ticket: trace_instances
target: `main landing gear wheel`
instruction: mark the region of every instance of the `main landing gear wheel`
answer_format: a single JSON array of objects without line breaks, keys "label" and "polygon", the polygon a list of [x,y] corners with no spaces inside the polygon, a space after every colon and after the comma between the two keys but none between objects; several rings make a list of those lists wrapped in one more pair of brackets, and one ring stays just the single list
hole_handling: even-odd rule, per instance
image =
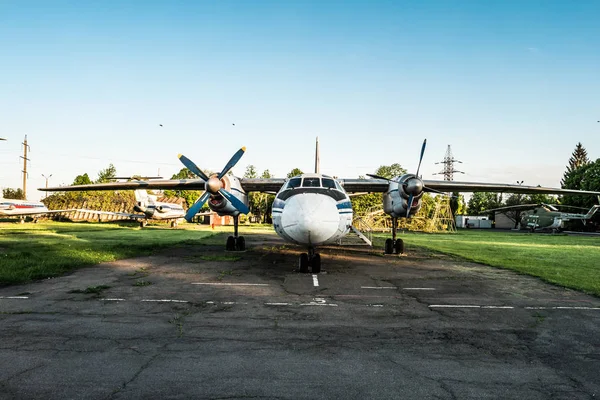
[{"label": "main landing gear wheel", "polygon": [[235,239],[233,236],[229,236],[227,239],[226,244],[226,250],[229,251],[235,251],[236,243]]},{"label": "main landing gear wheel", "polygon": [[140,220],[140,228],[142,228],[146,227],[148,222],[146,220],[142,220],[141,222]]},{"label": "main landing gear wheel", "polygon": [[177,225],[177,221],[172,221],[170,224],[171,228],[176,228],[178,224]]},{"label": "main landing gear wheel", "polygon": [[392,254],[394,249],[394,243],[392,239],[388,238],[385,242],[384,251],[385,254]]},{"label": "main landing gear wheel", "polygon": [[308,261],[312,269],[312,274],[316,274],[320,273],[321,269],[321,259],[320,254],[314,254],[312,258]]},{"label": "main landing gear wheel", "polygon": [[240,251],[245,251],[245,240],[243,236],[240,236],[235,239],[235,250]]},{"label": "main landing gear wheel", "polygon": [[309,261],[308,254],[306,253],[302,253],[299,258],[299,271],[302,273],[308,273]]},{"label": "main landing gear wheel", "polygon": [[394,247],[393,245],[396,254],[403,254],[404,252],[404,243],[402,239],[397,239],[394,244]]},{"label": "main landing gear wheel", "polygon": [[403,254],[404,252],[404,243],[402,239],[398,239],[394,240],[389,238],[385,241],[384,253],[387,254]]}]

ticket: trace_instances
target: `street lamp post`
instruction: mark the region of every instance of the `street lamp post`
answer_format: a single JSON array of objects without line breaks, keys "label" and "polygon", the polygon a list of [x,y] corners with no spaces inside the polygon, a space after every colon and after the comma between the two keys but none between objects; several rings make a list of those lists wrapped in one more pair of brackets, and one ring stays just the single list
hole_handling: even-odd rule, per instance
[{"label": "street lamp post", "polygon": [[[48,176],[46,177],[44,174],[40,174],[45,178],[46,184],[45,182],[45,187],[48,188],[48,181],[53,174],[51,174]],[[45,197],[49,196],[48,195],[46,191],[46,195]]]}]

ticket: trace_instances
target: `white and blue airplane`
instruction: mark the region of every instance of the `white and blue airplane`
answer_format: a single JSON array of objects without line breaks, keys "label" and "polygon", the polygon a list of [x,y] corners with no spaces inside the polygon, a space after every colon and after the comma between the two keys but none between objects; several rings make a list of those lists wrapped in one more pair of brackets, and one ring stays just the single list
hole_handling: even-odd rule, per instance
[{"label": "white and blue airplane", "polygon": [[126,190],[151,189],[204,190],[203,194],[186,212],[185,219],[191,221],[206,202],[216,214],[232,216],[234,220],[234,232],[226,241],[226,251],[243,251],[246,247],[244,236],[238,236],[238,225],[239,215],[249,213],[247,192],[257,191],[270,193],[277,192],[272,211],[273,226],[277,234],[285,240],[306,247],[307,251],[299,256],[299,271],[306,272],[311,268],[313,273],[321,272],[321,258],[317,251],[318,246],[335,242],[350,232],[353,219],[352,205],[348,193],[383,192],[383,209],[392,219],[392,237],[386,240],[384,252],[388,254],[404,252],[403,240],[396,237],[397,218],[410,218],[420,209],[423,192],[443,193],[450,192],[492,192],[558,194],[579,194],[600,195],[598,192],[508,184],[423,180],[419,173],[426,145],[424,140],[421,150],[419,165],[415,174],[407,174],[391,179],[370,175],[373,179],[336,179],[319,173],[318,146],[314,173],[296,176],[288,179],[272,178],[239,178],[228,173],[244,154],[245,147],[239,149],[220,172],[208,176],[197,167],[195,163],[183,155],[179,155],[180,161],[199,178],[197,179],[138,181],[44,188],[38,190],[52,191]]}]

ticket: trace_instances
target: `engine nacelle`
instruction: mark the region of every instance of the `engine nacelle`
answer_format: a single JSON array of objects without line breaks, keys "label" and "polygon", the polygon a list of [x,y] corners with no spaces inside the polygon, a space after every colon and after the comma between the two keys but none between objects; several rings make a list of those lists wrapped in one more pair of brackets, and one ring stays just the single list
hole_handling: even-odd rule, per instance
[{"label": "engine nacelle", "polygon": [[[221,194],[210,195],[207,203],[210,209],[221,216],[225,215],[236,216],[240,214],[238,210],[232,206],[230,202],[225,199]],[[239,179],[232,175],[226,175],[221,180],[223,189],[230,193],[246,205],[248,205],[248,200],[247,195],[242,188]]]},{"label": "engine nacelle", "polygon": [[385,213],[395,218],[402,217],[406,217],[408,205],[408,200],[411,194],[413,195],[413,202],[409,216],[413,216],[418,212],[421,207],[421,198],[423,194],[423,183],[421,179],[412,174],[406,174],[398,178],[394,178],[394,180],[390,181],[388,189],[383,196],[383,208]]}]

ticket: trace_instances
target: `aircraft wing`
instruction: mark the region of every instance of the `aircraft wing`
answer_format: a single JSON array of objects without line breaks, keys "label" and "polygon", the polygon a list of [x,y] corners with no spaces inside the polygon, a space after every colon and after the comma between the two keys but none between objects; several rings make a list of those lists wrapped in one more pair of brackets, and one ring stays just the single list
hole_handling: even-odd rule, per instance
[{"label": "aircraft wing", "polygon": [[247,192],[273,192],[277,193],[283,184],[285,183],[286,179],[282,178],[240,178],[240,182],[243,189]]},{"label": "aircraft wing", "polygon": [[520,204],[522,205],[517,205],[501,207],[498,208],[488,209],[481,212],[482,213],[500,212],[516,210],[527,210],[534,209],[543,206],[539,204]]},{"label": "aircraft wing", "polygon": [[[556,188],[552,188],[537,186],[528,186],[513,184],[490,183],[474,182],[466,182],[435,180],[423,180],[424,191],[429,192],[501,192],[512,193],[535,194],[563,194],[592,195],[599,196],[600,192]],[[341,179],[340,182],[346,191],[350,193],[359,192],[385,192],[388,190],[389,182],[382,179]]]},{"label": "aircraft wing", "polygon": [[162,180],[140,181],[117,182],[94,184],[53,187],[45,188],[37,188],[41,191],[60,191],[89,191],[112,190],[162,189],[183,190],[205,190],[205,181],[202,179],[183,179],[181,180]]},{"label": "aircraft wing", "polygon": [[24,217],[29,216],[44,215],[51,214],[66,213],[78,211],[77,209],[66,209],[62,210],[52,210],[36,212],[29,212],[15,213],[11,212],[10,214],[5,214],[1,212],[0,213],[0,217],[5,217],[26,216]]}]

